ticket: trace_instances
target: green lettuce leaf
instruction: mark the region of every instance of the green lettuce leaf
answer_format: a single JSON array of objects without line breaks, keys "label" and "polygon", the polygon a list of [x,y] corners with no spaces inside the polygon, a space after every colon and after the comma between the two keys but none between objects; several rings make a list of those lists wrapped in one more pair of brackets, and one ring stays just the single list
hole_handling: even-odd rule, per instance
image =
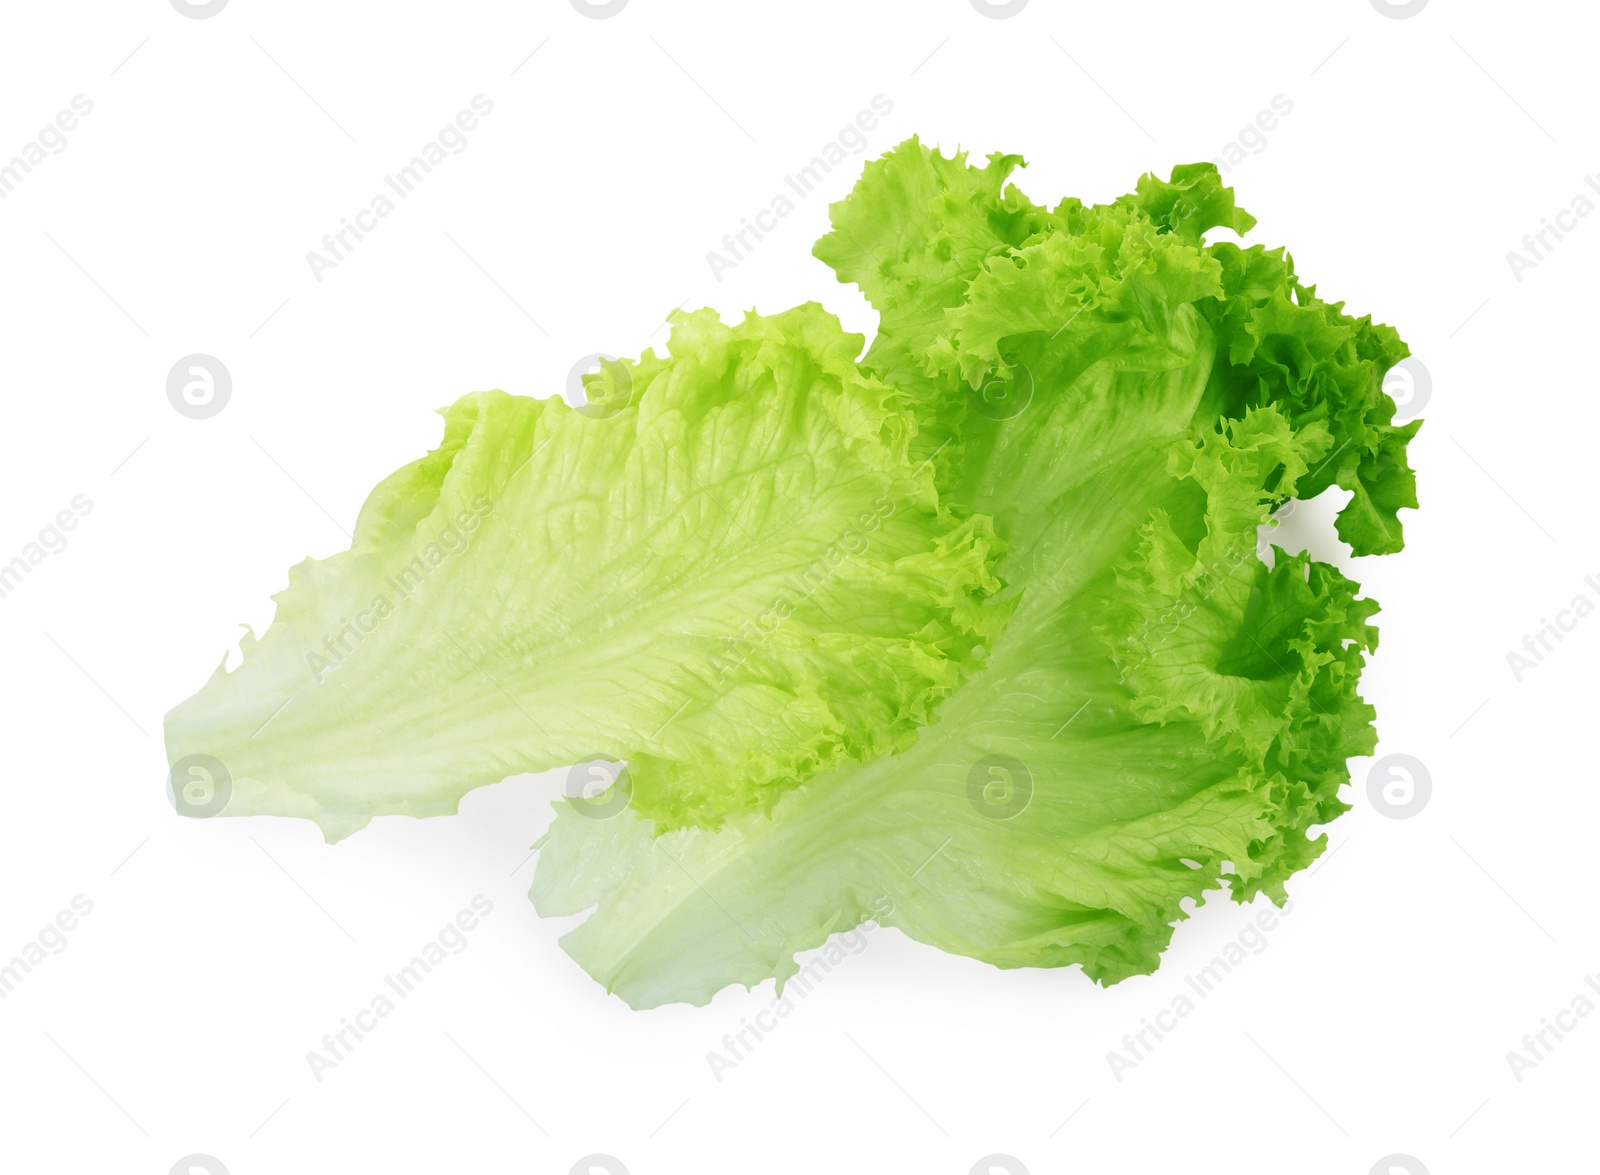
[{"label": "green lettuce leaf", "polygon": [[992,519],[1005,548],[997,567],[1010,617],[982,663],[940,706],[935,720],[908,749],[817,775],[761,816],[739,816],[720,828],[663,829],[635,810],[598,822],[564,804],[544,840],[531,897],[543,915],[593,912],[562,944],[591,974],[636,1007],[707,1000],[721,987],[795,975],[794,955],[870,918],[923,942],[1005,967],[1079,965],[1100,983],[1153,970],[1187,904],[1222,883],[1241,902],[1263,892],[1281,902],[1286,880],[1326,846],[1312,831],[1342,813],[1348,758],[1374,748],[1373,713],[1356,692],[1364,655],[1376,647],[1375,604],[1336,569],[1303,556],[1257,556],[1258,532],[1281,504],[1340,482],[1355,492],[1339,530],[1359,553],[1391,549],[1401,540],[1396,510],[1415,501],[1403,449],[1415,426],[1395,430],[1381,375],[1406,352],[1393,332],[1314,299],[1281,253],[1204,243],[1207,230],[1253,225],[1209,165],[1186,166],[1106,206],[1067,200],[1046,214],[1002,182],[1018,160],[999,155],[981,170],[909,142],[869,167],[816,252],[867,295],[883,321],[867,365],[914,397],[920,437],[941,438],[933,464],[942,502]]},{"label": "green lettuce leaf", "polygon": [[362,508],[350,551],[294,567],[269,630],[242,640],[243,657],[166,717],[170,760],[209,755],[232,780],[227,813],[308,816],[335,840],[387,812],[421,816],[453,812],[465,791],[513,775],[598,759],[628,761],[635,809],[667,827],[763,809],[808,775],[907,745],[1003,620],[1004,608],[986,607],[995,542],[987,518],[942,509],[928,461],[910,455],[916,427],[905,393],[863,373],[854,361],[864,341],[814,304],[726,327],[710,310],[677,318],[666,357],[603,365],[584,408],[491,392],[466,396],[446,411],[442,446],[381,482]]},{"label": "green lettuce leaf", "polygon": [[870,349],[814,304],[727,327],[708,311],[678,317],[666,356],[603,364],[583,408],[481,392],[448,408],[442,447],[381,483],[362,510],[351,551],[295,567],[271,628],[166,721],[173,771],[226,772],[225,812],[306,815],[337,839],[381,813],[444,814],[471,788],[514,774],[598,759],[628,761],[609,803],[562,801],[544,839],[531,896],[542,915],[590,914],[562,943],[585,969],[635,1007],[709,1000],[721,987],[794,977],[797,954],[871,918],[939,948],[1007,967],[1077,965],[1102,984],[1155,969],[1178,921],[1211,891],[1283,901],[1286,881],[1323,851],[1351,758],[1375,747],[1374,713],[1357,692],[1378,606],[1334,567],[1257,543],[1279,508],[1338,485],[1351,493],[1336,529],[1358,555],[1401,549],[1400,510],[1417,505],[1405,449],[1420,423],[1397,425],[1382,375],[1408,351],[1393,330],[1319,298],[1283,251],[1206,240],[1255,226],[1210,165],[1186,165],[1109,203],[1036,205],[1009,182],[1021,158],[998,154],[976,167],[910,140],[868,166],[815,251],[880,314]]},{"label": "green lettuce leaf", "polygon": [[[704,1003],[722,987],[794,975],[794,955],[870,918],[918,940],[1003,967],[1079,965],[1104,983],[1153,970],[1185,906],[1225,879],[1241,901],[1263,890],[1281,899],[1283,881],[1323,848],[1305,832],[1339,814],[1345,757],[1372,749],[1371,712],[1355,694],[1355,671],[1376,638],[1352,583],[1302,556],[1262,565],[1248,518],[1266,521],[1275,497],[1261,488],[1263,468],[1285,457],[1298,470],[1325,448],[1325,435],[1297,439],[1272,407],[1237,428],[1170,449],[1176,470],[1164,479],[1134,455],[1097,467],[1055,505],[1061,531],[1038,546],[1049,568],[1024,595],[985,667],[943,704],[938,721],[907,751],[815,778],[760,818],[741,817],[715,832],[689,828],[658,835],[650,821],[627,809],[599,822],[563,803],[542,847],[531,897],[543,915],[595,910],[562,944],[593,976],[637,1008],[677,1001]],[[1204,536],[1195,549],[1173,528],[1188,531],[1199,502]],[[1136,526],[1107,496],[1148,520]]]}]

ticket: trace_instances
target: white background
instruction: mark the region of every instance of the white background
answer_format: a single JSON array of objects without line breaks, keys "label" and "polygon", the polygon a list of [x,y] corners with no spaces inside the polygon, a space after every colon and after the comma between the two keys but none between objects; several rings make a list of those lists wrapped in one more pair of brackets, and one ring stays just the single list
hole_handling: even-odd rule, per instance
[{"label": "white background", "polygon": [[[1600,972],[1593,904],[1595,617],[1518,683],[1506,655],[1600,574],[1593,524],[1596,216],[1517,281],[1505,255],[1580,192],[1595,156],[1594,24],[1587,6],[1434,2],[1412,19],[1387,19],[1367,0],[1136,5],[1034,0],[1012,19],[987,19],[964,0],[763,5],[639,0],[599,21],[558,0],[440,5],[237,0],[209,20],[183,17],[165,0],[88,4],[8,4],[0,36],[0,162],[82,93],[95,108],[0,204],[3,563],[81,493],[94,509],[0,606],[8,775],[0,857],[0,955],[9,959],[80,893],[94,909],[0,1004],[0,1169],[33,1172],[151,1172],[201,1152],[233,1172],[568,1171],[581,1155],[612,1155],[632,1173],[967,1171],[996,1151],[1029,1172],[1357,1172],[1400,1152],[1432,1174],[1578,1168],[1600,1043],[1594,1016],[1517,1082],[1505,1057]],[[708,1008],[632,1012],[577,969],[524,898],[557,779],[516,779],[468,796],[457,819],[386,819],[334,848],[307,821],[177,819],[165,795],[161,715],[200,685],[248,621],[261,631],[291,563],[339,550],[370,486],[438,441],[436,408],[475,388],[550,396],[582,354],[660,345],[664,313],[680,304],[774,311],[815,298],[869,334],[875,317],[808,252],[863,162],[916,131],[931,143],[1027,155],[1021,186],[1037,200],[1114,198],[1144,170],[1215,157],[1280,93],[1294,109],[1228,177],[1260,222],[1252,241],[1287,245],[1322,293],[1398,326],[1433,377],[1427,424],[1412,449],[1423,499],[1400,556],[1350,561],[1323,528],[1295,525],[1382,600],[1382,646],[1365,676],[1386,753],[1415,755],[1432,774],[1432,801],[1412,820],[1385,819],[1368,799],[1364,759],[1322,865],[1292,882],[1293,914],[1148,1059],[1116,1080],[1105,1059],[1254,913],[1216,902],[1182,927],[1160,973],[1101,991],[1074,970],[1002,972],[880,932],[719,1084],[705,1055],[772,995],[725,990]],[[477,893],[495,904],[471,941],[319,1084],[305,1058]],[[705,257],[880,93],[895,105],[868,145],[719,283]],[[480,92],[495,111],[347,260],[315,281],[305,258]],[[190,352],[215,354],[233,373],[233,399],[212,420],[185,419],[166,400],[167,370]]]}]

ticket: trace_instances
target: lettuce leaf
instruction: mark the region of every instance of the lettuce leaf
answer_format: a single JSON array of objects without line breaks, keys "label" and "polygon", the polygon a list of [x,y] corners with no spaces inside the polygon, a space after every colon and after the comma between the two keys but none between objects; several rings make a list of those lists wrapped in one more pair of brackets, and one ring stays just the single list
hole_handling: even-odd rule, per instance
[{"label": "lettuce leaf", "polygon": [[584,968],[635,1007],[708,1000],[721,987],[795,975],[794,955],[870,918],[937,947],[1006,967],[1079,965],[1100,983],[1153,970],[1189,900],[1223,883],[1235,899],[1284,898],[1284,881],[1322,852],[1327,838],[1308,834],[1341,813],[1348,758],[1374,748],[1373,712],[1355,690],[1365,654],[1376,647],[1375,604],[1333,567],[1276,550],[1270,564],[1257,557],[1257,531],[1283,503],[1339,483],[1354,492],[1338,526],[1358,554],[1394,550],[1402,540],[1397,509],[1416,504],[1404,448],[1416,425],[1395,429],[1381,377],[1406,352],[1395,333],[1316,299],[1282,252],[1204,244],[1207,230],[1253,225],[1209,165],[1185,166],[1109,205],[1038,208],[1003,181],[1018,159],[999,155],[978,169],[909,141],[867,169],[816,252],[865,293],[882,318],[867,366],[914,397],[919,437],[940,438],[933,463],[943,502],[991,518],[1006,548],[996,568],[1011,615],[982,664],[941,705],[935,721],[903,752],[819,774],[761,816],[740,816],[718,829],[661,829],[635,811],[598,823],[561,806],[542,847],[531,896],[542,915],[594,912],[562,942]]},{"label": "lettuce leaf", "polygon": [[1107,204],[1037,205],[1010,182],[1020,156],[946,157],[912,139],[867,166],[815,253],[864,293],[881,321],[870,349],[814,304],[728,326],[707,310],[677,317],[666,355],[603,365],[582,407],[479,392],[448,408],[442,447],[382,482],[363,508],[350,551],[295,567],[271,627],[166,720],[175,775],[198,755],[219,762],[232,782],[225,812],[306,815],[335,840],[382,813],[449,813],[468,789],[514,774],[598,759],[628,761],[610,802],[559,801],[529,895],[542,915],[589,915],[561,941],[583,968],[634,1007],[706,1002],[724,986],[793,978],[796,954],[870,918],[944,950],[1007,967],[1077,965],[1101,984],[1152,970],[1191,905],[1222,886],[1234,900],[1284,900],[1286,881],[1322,853],[1351,758],[1375,747],[1374,713],[1357,692],[1378,606],[1335,567],[1257,544],[1279,508],[1337,485],[1350,492],[1336,530],[1358,555],[1398,551],[1417,490],[1405,451],[1420,422],[1397,426],[1382,376],[1408,352],[1394,330],[1320,299],[1285,252],[1206,239],[1255,226],[1210,164],[1184,165]]},{"label": "lettuce leaf", "polygon": [[166,718],[168,757],[211,756],[232,778],[227,813],[308,816],[335,840],[387,812],[421,816],[453,812],[465,791],[516,774],[598,759],[628,761],[635,809],[670,827],[763,808],[810,774],[906,745],[1004,617],[987,607],[995,542],[987,518],[942,509],[928,462],[909,455],[915,427],[902,392],[861,372],[854,360],[864,341],[812,304],[727,327],[709,310],[677,318],[666,355],[607,365],[587,382],[588,406],[479,392],[447,408],[442,446],[381,482],[362,508],[350,551],[296,566],[263,638],[245,635],[240,666],[217,673]]}]

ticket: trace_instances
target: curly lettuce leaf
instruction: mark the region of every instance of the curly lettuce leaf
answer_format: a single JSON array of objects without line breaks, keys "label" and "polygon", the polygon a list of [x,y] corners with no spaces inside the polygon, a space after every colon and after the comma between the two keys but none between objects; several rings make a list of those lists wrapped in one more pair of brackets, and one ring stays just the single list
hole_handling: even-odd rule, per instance
[{"label": "curly lettuce leaf", "polygon": [[[1183,439],[1155,466],[1142,451],[1093,467],[1056,506],[1056,524],[1035,551],[1048,568],[1024,594],[986,665],[942,705],[937,722],[907,751],[814,778],[762,817],[661,834],[632,810],[599,822],[563,803],[543,843],[531,896],[542,915],[595,911],[562,944],[587,971],[634,1007],[709,1000],[722,986],[793,977],[796,954],[870,918],[936,947],[1006,967],[1079,965],[1101,983],[1153,970],[1189,900],[1225,881],[1241,900],[1263,890],[1281,899],[1283,882],[1323,848],[1305,832],[1339,813],[1345,758],[1371,750],[1370,711],[1355,694],[1355,672],[1374,640],[1368,603],[1332,568],[1283,557],[1269,570],[1255,556],[1255,526],[1268,518],[1277,495],[1261,486],[1262,468],[1282,456],[1300,469],[1325,448],[1326,436],[1296,437],[1271,407],[1254,414],[1248,428],[1210,436],[1196,459]],[[1199,507],[1201,539],[1173,519],[1192,519]]]},{"label": "curly lettuce leaf", "polygon": [[1206,243],[1207,232],[1254,225],[1209,164],[1181,167],[1108,204],[1036,205],[1008,182],[1018,156],[946,157],[912,139],[869,166],[816,253],[866,294],[881,320],[870,350],[814,305],[728,327],[707,311],[679,319],[666,356],[604,365],[584,409],[484,392],[447,409],[444,445],[381,484],[363,509],[351,551],[294,568],[271,629],[167,719],[173,763],[214,755],[233,779],[229,811],[309,815],[337,838],[382,812],[447,813],[466,790],[511,774],[594,759],[628,760],[628,805],[559,803],[530,894],[543,915],[591,913],[562,943],[584,968],[636,1007],[707,1000],[723,986],[794,978],[796,954],[870,917],[931,945],[1007,967],[1076,965],[1103,984],[1153,970],[1190,903],[1223,885],[1236,900],[1283,899],[1287,880],[1322,852],[1351,758],[1374,747],[1373,711],[1357,693],[1377,606],[1335,568],[1278,550],[1258,556],[1258,531],[1284,503],[1339,484],[1352,492],[1337,529],[1359,555],[1399,550],[1416,486],[1404,451],[1418,424],[1397,426],[1381,378],[1407,351],[1393,330],[1319,299],[1282,251]]},{"label": "curly lettuce leaf", "polygon": [[1375,604],[1334,568],[1276,550],[1270,565],[1257,555],[1257,531],[1283,502],[1349,482],[1356,493],[1339,526],[1358,552],[1387,550],[1400,541],[1397,509],[1413,503],[1403,449],[1415,426],[1394,430],[1381,376],[1405,351],[1393,332],[1314,299],[1280,253],[1204,243],[1209,228],[1252,225],[1210,166],[1184,167],[1107,206],[1067,200],[1046,214],[1000,183],[1016,158],[1000,156],[981,170],[909,142],[869,168],[816,252],[862,288],[883,320],[867,364],[912,396],[923,436],[943,437],[934,467],[943,502],[991,518],[1006,549],[997,567],[1012,614],[985,661],[945,702],[911,748],[816,776],[760,818],[741,817],[718,829],[662,830],[637,811],[596,822],[563,805],[544,841],[531,897],[543,915],[594,912],[562,944],[593,975],[635,1007],[708,1000],[720,987],[794,976],[794,955],[871,918],[923,942],[1005,967],[1078,965],[1100,983],[1153,970],[1189,900],[1224,884],[1235,899],[1284,898],[1284,883],[1327,844],[1309,833],[1342,813],[1348,759],[1374,747],[1373,713],[1356,691],[1364,656],[1376,647]]},{"label": "curly lettuce leaf", "polygon": [[[963,152],[948,159],[913,137],[867,167],[851,195],[831,208],[833,229],[814,249],[842,281],[856,284],[880,316],[880,328],[865,361],[885,378],[941,408],[924,432],[937,445],[956,440],[945,465],[972,441],[962,430],[966,419],[1008,413],[1014,349],[1058,331],[1100,329],[1108,352],[1123,342],[1104,330],[1141,298],[1172,299],[1161,266],[1197,256],[1220,281],[1195,307],[1227,344],[1212,371],[1210,410],[1219,418],[1236,418],[1248,407],[1277,402],[1297,425],[1322,418],[1334,437],[1331,459],[1304,487],[1307,499],[1336,483],[1354,495],[1338,516],[1337,533],[1358,555],[1391,553],[1404,547],[1399,510],[1419,504],[1405,448],[1422,423],[1392,424],[1395,405],[1382,388],[1383,375],[1410,352],[1392,327],[1351,317],[1300,282],[1284,250],[1204,243],[1204,234],[1218,226],[1241,234],[1256,226],[1210,163],[1179,165],[1166,181],[1145,174],[1132,192],[1107,205],[1088,205],[1069,197],[1047,212],[1005,181],[1022,157],[995,153],[985,168],[967,166]],[[966,417],[950,415],[951,388],[930,375],[931,365],[947,368],[957,361],[973,392]],[[1147,230],[1128,239],[1129,223]],[[1120,285],[1123,297],[1105,297]]]},{"label": "curly lettuce leaf", "polygon": [[629,761],[635,809],[667,827],[763,809],[805,777],[908,744],[1004,617],[983,601],[995,589],[992,530],[984,517],[955,517],[941,507],[929,463],[910,455],[916,426],[903,393],[856,367],[861,341],[813,303],[727,327],[709,310],[678,318],[665,356],[609,364],[588,382],[588,407],[490,392],[466,396],[446,411],[442,446],[379,484],[362,509],[350,551],[295,566],[268,631],[242,640],[243,660],[167,715],[169,758],[209,755],[232,777],[228,813],[308,816],[335,840],[387,812],[421,816],[453,812],[465,791],[513,775],[597,759]]},{"label": "curly lettuce leaf", "polygon": [[841,281],[857,284],[880,316],[879,328],[863,361],[882,378],[907,392],[920,409],[916,455],[934,460],[941,472],[955,462],[964,443],[961,414],[932,409],[941,397],[928,369],[928,354],[945,332],[945,311],[961,304],[968,284],[988,257],[1027,240],[1041,228],[1046,214],[1006,181],[1022,157],[994,153],[983,168],[967,166],[965,152],[946,158],[913,138],[869,164],[849,198],[830,207],[833,229],[816,244],[814,254],[834,269]]},{"label": "curly lettuce leaf", "polygon": [[1220,243],[1207,250],[1222,266],[1224,293],[1204,308],[1219,333],[1229,339],[1228,362],[1217,366],[1213,390],[1219,413],[1232,416],[1255,404],[1279,403],[1297,424],[1322,420],[1335,440],[1326,463],[1309,478],[1302,492],[1309,499],[1335,483],[1353,494],[1337,518],[1336,531],[1357,555],[1392,554],[1405,546],[1399,509],[1418,507],[1415,478],[1405,452],[1422,421],[1394,425],[1395,402],[1382,389],[1383,375],[1410,352],[1393,328],[1366,317],[1355,319],[1343,313],[1343,303],[1326,303],[1297,279],[1291,259],[1284,251]]}]

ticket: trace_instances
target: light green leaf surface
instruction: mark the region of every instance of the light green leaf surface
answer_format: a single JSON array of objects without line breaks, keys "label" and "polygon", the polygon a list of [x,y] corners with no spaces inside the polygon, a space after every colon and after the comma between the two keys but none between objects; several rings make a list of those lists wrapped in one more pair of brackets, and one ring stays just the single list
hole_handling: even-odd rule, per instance
[{"label": "light green leaf surface", "polygon": [[466,396],[446,411],[442,447],[380,483],[362,509],[350,551],[295,567],[266,634],[242,641],[243,661],[168,714],[169,757],[209,754],[232,776],[228,813],[306,816],[336,840],[385,812],[424,816],[452,812],[466,790],[513,775],[596,759],[629,759],[636,807],[667,826],[763,808],[807,775],[908,743],[1004,614],[983,604],[992,589],[992,534],[986,519],[941,511],[929,463],[909,455],[914,426],[902,393],[856,368],[862,342],[814,304],[728,327],[707,310],[677,320],[666,357],[611,364],[589,382],[592,416],[561,403],[490,392]]},{"label": "light green leaf surface", "polygon": [[1284,896],[1283,884],[1327,843],[1309,832],[1339,815],[1347,759],[1373,749],[1372,711],[1355,692],[1377,607],[1333,567],[1277,552],[1270,566],[1257,555],[1257,530],[1281,503],[1339,481],[1357,491],[1339,526],[1361,552],[1399,542],[1398,507],[1414,503],[1402,449],[1416,426],[1393,430],[1381,375],[1405,350],[1393,333],[1314,299],[1279,253],[1203,244],[1209,228],[1251,226],[1209,166],[1184,167],[1107,206],[1067,201],[1046,213],[1000,182],[1017,161],[1005,156],[978,170],[909,142],[870,167],[817,252],[865,292],[883,320],[867,362],[914,397],[920,437],[937,438],[937,486],[953,509],[992,517],[1006,549],[997,567],[1012,614],[981,668],[961,684],[910,749],[816,776],[761,816],[738,816],[719,829],[660,830],[631,810],[602,822],[563,805],[543,842],[532,897],[542,914],[593,913],[562,942],[584,968],[635,1007],[708,1000],[720,987],[794,975],[794,955],[870,917],[942,949],[1007,967],[1079,965],[1101,983],[1152,970],[1190,900],[1224,883],[1236,899]]}]

